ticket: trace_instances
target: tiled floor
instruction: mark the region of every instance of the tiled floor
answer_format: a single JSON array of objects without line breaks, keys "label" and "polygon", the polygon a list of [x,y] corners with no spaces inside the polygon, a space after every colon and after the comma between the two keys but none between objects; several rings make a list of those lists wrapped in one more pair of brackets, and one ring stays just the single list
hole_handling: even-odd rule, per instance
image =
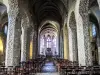
[{"label": "tiled floor", "polygon": [[61,75],[58,73],[38,73],[35,75]]},{"label": "tiled floor", "polygon": [[55,66],[53,61],[49,61],[51,62],[46,62],[43,67],[42,69],[42,73],[53,73],[57,72],[57,70],[56,66]]}]

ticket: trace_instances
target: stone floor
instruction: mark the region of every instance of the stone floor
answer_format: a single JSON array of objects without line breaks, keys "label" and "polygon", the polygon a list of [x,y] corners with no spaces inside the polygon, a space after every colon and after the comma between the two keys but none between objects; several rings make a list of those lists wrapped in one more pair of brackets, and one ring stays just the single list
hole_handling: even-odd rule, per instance
[{"label": "stone floor", "polygon": [[53,73],[57,72],[57,67],[55,65],[54,61],[46,60],[44,66],[42,68],[42,73]]},{"label": "stone floor", "polygon": [[57,68],[55,64],[53,59],[51,58],[52,59],[48,58],[50,59],[45,60],[45,62],[43,66],[41,72],[43,73],[38,73],[35,75],[60,75],[57,70]]},{"label": "stone floor", "polygon": [[38,73],[35,75],[61,75],[58,73]]}]

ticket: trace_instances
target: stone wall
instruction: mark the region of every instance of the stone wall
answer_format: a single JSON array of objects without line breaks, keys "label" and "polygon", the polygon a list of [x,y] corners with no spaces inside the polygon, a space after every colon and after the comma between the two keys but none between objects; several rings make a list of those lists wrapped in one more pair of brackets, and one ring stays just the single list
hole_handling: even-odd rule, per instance
[{"label": "stone wall", "polygon": [[[69,39],[69,58],[71,61],[75,61],[76,59],[74,60],[74,57],[73,57],[74,56],[73,49],[74,48],[73,42],[74,40],[72,40],[72,38],[75,39],[73,38],[74,37],[74,35],[72,36],[73,33],[72,31],[72,28],[75,27],[75,15],[74,18],[72,18],[73,16],[72,16],[72,11],[74,13],[75,10],[75,4],[76,4],[76,1],[69,1],[69,8],[68,8],[68,19],[67,19],[67,26],[68,26],[68,39]],[[74,19],[73,21],[72,19]],[[71,16],[72,16],[72,17]],[[71,19],[70,19],[71,18]],[[77,35],[76,35],[77,36]]]}]

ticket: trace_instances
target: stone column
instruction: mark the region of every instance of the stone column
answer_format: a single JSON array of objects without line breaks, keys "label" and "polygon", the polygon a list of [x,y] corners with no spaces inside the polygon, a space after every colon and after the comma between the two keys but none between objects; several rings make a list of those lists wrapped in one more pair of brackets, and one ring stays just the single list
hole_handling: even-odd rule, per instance
[{"label": "stone column", "polygon": [[68,39],[70,39],[68,43],[69,45],[69,60],[72,61],[73,61],[73,54],[72,41],[72,31],[70,27],[68,27]]},{"label": "stone column", "polygon": [[98,52],[98,63],[100,66],[100,36],[98,34],[97,40]]},{"label": "stone column", "polygon": [[[100,27],[97,29],[99,29],[97,32],[97,40],[98,52],[98,63],[100,66],[100,32],[98,31],[100,31]],[[100,2],[99,0],[99,4],[100,6]],[[100,21],[99,24],[100,26]]]},{"label": "stone column", "polygon": [[45,55],[46,55],[47,45],[47,39],[45,35],[44,40],[44,45],[45,49],[43,50],[44,54]]},{"label": "stone column", "polygon": [[26,54],[27,50],[27,36],[28,38],[27,33],[27,28],[26,27],[22,27],[22,37],[21,41],[22,39],[21,51],[21,62],[26,61],[27,55],[26,57],[27,52]]},{"label": "stone column", "polygon": [[56,43],[56,47],[57,57],[59,54],[59,39],[58,34],[57,32]]},{"label": "stone column", "polygon": [[68,44],[68,34],[67,27],[64,27],[63,33],[64,39],[64,59],[69,59],[69,55]]},{"label": "stone column", "polygon": [[98,59],[99,61],[98,62],[100,66],[100,45],[98,48]]},{"label": "stone column", "polygon": [[89,0],[80,0],[79,8],[79,12],[82,18],[83,24],[83,28],[84,38],[84,42],[85,56],[85,61],[86,65],[92,65],[92,53],[91,49],[90,45],[91,47],[90,42],[89,29],[89,21],[88,10]]},{"label": "stone column", "polygon": [[73,61],[78,61],[78,54],[77,41],[77,35],[76,28],[72,28],[72,41],[73,53]]},{"label": "stone column", "polygon": [[37,48],[37,44],[38,40],[36,31],[35,30],[33,40],[33,44],[34,48],[33,46],[34,52],[34,58],[36,58],[38,50]]},{"label": "stone column", "polygon": [[21,42],[20,37],[21,39],[21,20],[19,19],[21,19],[20,15],[21,17],[19,10],[19,5],[18,1],[20,0],[11,0],[7,1],[9,2],[9,8],[8,17],[9,19],[8,28],[7,43],[6,50],[5,65],[6,67],[11,66],[18,66],[20,61],[20,56],[21,44],[20,40]]},{"label": "stone column", "polygon": [[63,41],[64,43],[63,38],[63,30],[61,30],[60,35],[60,57],[63,58],[64,58],[64,51],[63,46],[64,48],[63,44],[64,46]]},{"label": "stone column", "polygon": [[32,59],[36,58],[35,57],[34,47],[33,49],[34,46],[34,44],[33,40],[34,42],[33,36],[34,38],[34,30],[32,30],[31,35],[32,47]]},{"label": "stone column", "polygon": [[96,0],[98,1],[99,8],[100,10],[100,0]]},{"label": "stone column", "polygon": [[27,49],[26,56],[26,60],[29,60],[30,58],[30,38],[31,28],[28,28],[27,31],[27,38],[26,49]]}]

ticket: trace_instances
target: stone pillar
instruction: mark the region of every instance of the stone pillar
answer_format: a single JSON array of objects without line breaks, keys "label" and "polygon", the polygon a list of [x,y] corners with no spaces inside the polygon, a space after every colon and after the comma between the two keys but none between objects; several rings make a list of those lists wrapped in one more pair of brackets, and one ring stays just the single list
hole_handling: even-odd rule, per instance
[{"label": "stone pillar", "polygon": [[72,28],[72,42],[73,54],[73,61],[78,61],[78,55],[77,42],[77,35],[76,28]]},{"label": "stone pillar", "polygon": [[56,43],[56,49],[55,47],[57,54],[58,57],[59,53],[59,39],[58,34],[57,32]]},{"label": "stone pillar", "polygon": [[99,8],[100,10],[100,0],[96,0],[98,1]]},{"label": "stone pillar", "polygon": [[100,66],[100,45],[98,48],[98,59],[99,61],[98,60]]},{"label": "stone pillar", "polygon": [[64,59],[69,59],[69,55],[68,44],[68,34],[67,27],[64,27],[63,33],[64,39]]},{"label": "stone pillar", "polygon": [[7,1],[9,2],[9,8],[8,17],[9,19],[8,28],[7,43],[6,50],[5,65],[6,67],[11,66],[18,66],[20,61],[20,55],[21,45],[21,41],[20,43],[21,39],[20,40],[21,36],[21,20],[19,19],[21,19],[20,15],[21,17],[19,10],[19,5],[18,0],[11,0]]},{"label": "stone pillar", "polygon": [[69,21],[69,28],[70,26],[69,30],[70,36],[69,34],[70,39],[69,42],[70,40],[69,45],[71,47],[70,50],[71,56],[70,54],[70,59],[73,61],[78,61],[78,53],[77,40],[77,32],[76,21],[75,12],[71,12],[70,18]]},{"label": "stone pillar", "polygon": [[89,46],[91,46],[90,42],[89,29],[89,21],[88,10],[89,0],[80,0],[79,9],[79,14],[81,15],[83,23],[83,28],[84,38],[84,42],[85,56],[85,61],[86,65],[92,65],[92,54],[91,47]]},{"label": "stone pillar", "polygon": [[69,60],[72,61],[73,61],[73,53],[72,40],[72,32],[70,27],[68,27],[68,39],[70,39],[68,43],[69,45]]},{"label": "stone pillar", "polygon": [[98,35],[97,40],[98,51],[98,63],[100,66],[100,37]]},{"label": "stone pillar", "polygon": [[38,50],[37,45],[38,40],[36,31],[35,30],[33,40],[33,44],[34,48],[33,46],[34,52],[34,58],[36,58]]},{"label": "stone pillar", "polygon": [[34,44],[33,40],[34,42],[33,36],[34,38],[34,30],[32,30],[31,35],[32,47],[32,59],[34,59],[35,55],[34,48],[33,50]]},{"label": "stone pillar", "polygon": [[64,58],[64,51],[63,46],[64,48],[63,44],[64,46],[63,41],[64,43],[63,36],[63,30],[61,30],[60,35],[60,57],[63,58]]},{"label": "stone pillar", "polygon": [[27,52],[26,54],[27,50],[27,36],[28,38],[27,33],[27,28],[26,27],[22,27],[22,37],[21,41],[22,39],[21,51],[21,62],[26,61],[27,55],[26,57]]},{"label": "stone pillar", "polygon": [[[98,52],[98,63],[100,66],[100,31],[99,33],[100,30],[99,30],[97,32],[97,40]],[[100,6],[100,2],[99,0],[99,4]],[[97,29],[100,29],[100,27],[99,28]],[[100,21],[99,24],[100,25]]]},{"label": "stone pillar", "polygon": [[29,60],[30,58],[30,40],[31,28],[28,28],[27,31],[27,38],[26,49],[27,49],[26,56],[26,60]]},{"label": "stone pillar", "polygon": [[44,54],[45,55],[46,55],[47,45],[47,39],[45,35],[44,40],[44,45],[45,49],[43,50]]}]

